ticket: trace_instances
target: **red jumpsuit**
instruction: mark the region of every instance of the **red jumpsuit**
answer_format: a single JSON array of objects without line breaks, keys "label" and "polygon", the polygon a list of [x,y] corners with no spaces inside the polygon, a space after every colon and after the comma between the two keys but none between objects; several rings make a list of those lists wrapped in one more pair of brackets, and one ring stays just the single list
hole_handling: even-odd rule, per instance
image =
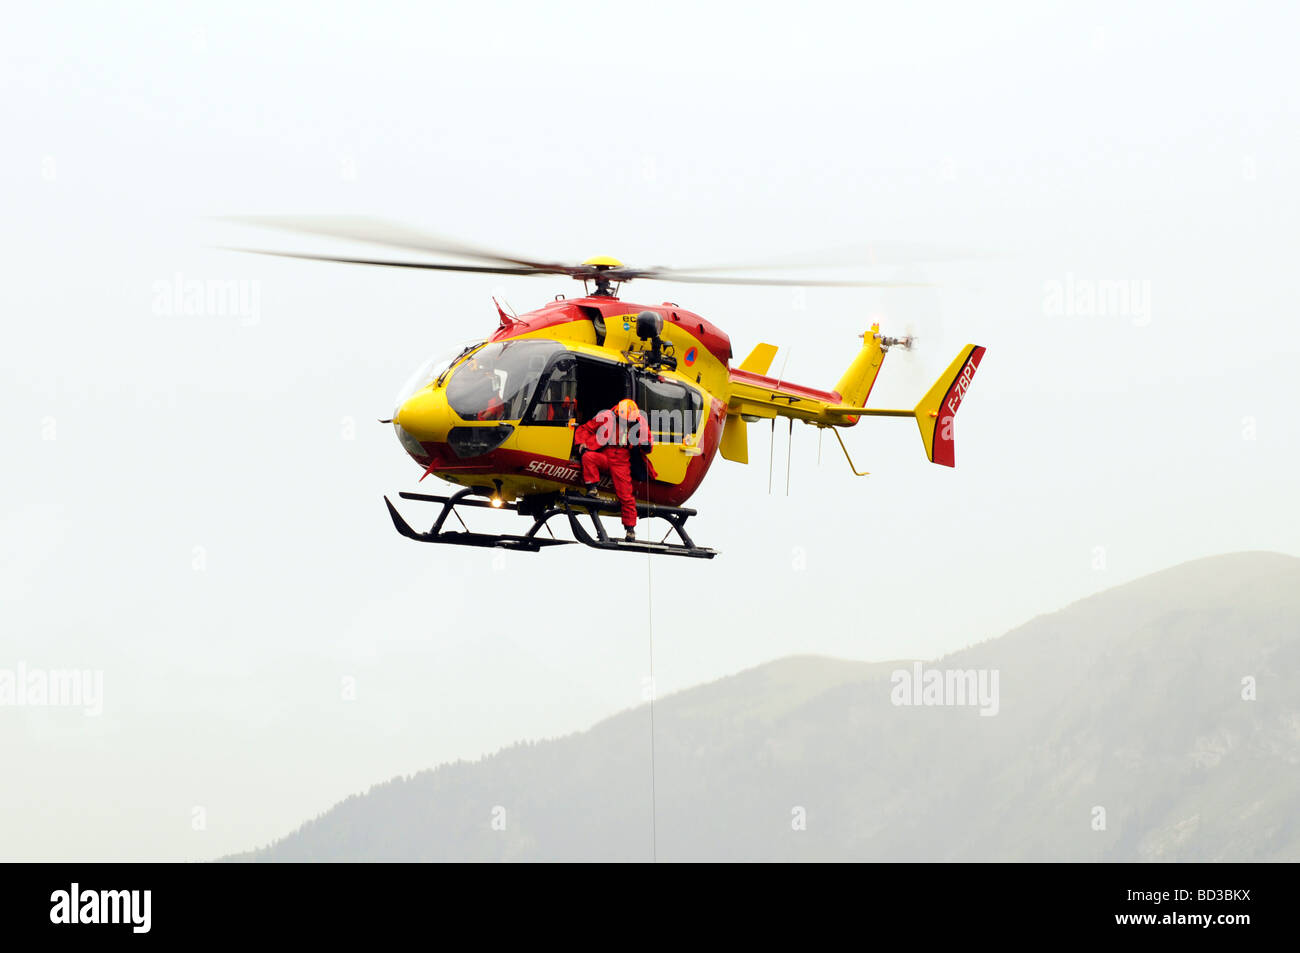
[{"label": "red jumpsuit", "polygon": [[[653,440],[645,414],[639,412],[637,420],[625,423],[611,410],[605,410],[575,429],[574,445],[586,449],[581,455],[582,481],[589,485],[599,483],[602,472],[608,472],[612,480],[615,494],[620,504],[622,523],[627,528],[634,527],[637,520],[636,505],[631,466],[631,453],[647,454],[653,446]],[[656,473],[648,457],[643,457],[648,479],[653,479]]]}]

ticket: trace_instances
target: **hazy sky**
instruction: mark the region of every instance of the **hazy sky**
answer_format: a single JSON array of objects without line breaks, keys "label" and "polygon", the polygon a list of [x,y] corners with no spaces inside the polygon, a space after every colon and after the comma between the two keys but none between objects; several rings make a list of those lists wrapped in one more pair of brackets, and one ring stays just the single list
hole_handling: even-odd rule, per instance
[{"label": "hazy sky", "polygon": [[[0,403],[6,445],[0,497],[0,666],[102,670],[103,715],[66,708],[0,707],[0,859],[202,859],[264,843],[368,784],[516,741],[578,730],[641,699],[650,664],[648,601],[660,694],[796,652],[873,659],[938,656],[1109,586],[1193,557],[1249,548],[1297,553],[1295,391],[1300,140],[1295,9],[1284,5],[966,5],[214,4],[186,7],[53,4],[13,11],[0,42],[4,262]],[[563,279],[441,275],[240,256],[213,247],[233,240],[304,251],[324,244],[231,230],[210,215],[363,213],[541,257],[688,265],[790,255],[890,238],[934,242],[997,257],[861,274],[931,278],[939,288],[919,291],[741,289],[643,283],[623,295],[640,303],[679,302],[727,329],[738,356],[769,340],[788,379],[830,387],[871,321],[922,336],[916,354],[891,355],[872,403],[910,407],[965,341],[990,348],[959,418],[955,471],[928,465],[912,423],[882,418],[845,434],[863,480],[811,428],[795,427],[787,498],[785,425],[777,428],[775,493],[768,495],[767,431],[751,426],[751,465],[718,461],[697,497],[696,539],[722,551],[713,562],[599,554],[574,547],[530,556],[416,545],[394,534],[380,497],[412,486],[419,472],[384,425],[401,382],[429,355],[492,330],[494,292],[522,312],[577,288]],[[190,281],[239,281],[250,295],[239,314],[189,314],[167,302],[167,287]],[[1124,282],[1118,314],[1087,303],[1104,282]]]}]

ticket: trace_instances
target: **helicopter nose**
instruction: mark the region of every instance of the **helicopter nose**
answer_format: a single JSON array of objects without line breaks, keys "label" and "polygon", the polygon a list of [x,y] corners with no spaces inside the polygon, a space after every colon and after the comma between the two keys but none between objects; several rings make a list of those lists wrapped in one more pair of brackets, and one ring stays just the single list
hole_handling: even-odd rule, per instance
[{"label": "helicopter nose", "polygon": [[394,422],[416,440],[422,442],[445,442],[451,425],[450,413],[444,391],[426,388],[413,395],[402,404],[395,415]]}]

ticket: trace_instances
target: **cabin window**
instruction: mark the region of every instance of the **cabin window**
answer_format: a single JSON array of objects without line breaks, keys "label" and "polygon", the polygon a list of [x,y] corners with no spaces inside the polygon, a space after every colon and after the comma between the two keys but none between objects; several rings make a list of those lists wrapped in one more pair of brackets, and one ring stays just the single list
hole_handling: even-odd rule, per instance
[{"label": "cabin window", "polygon": [[648,418],[655,441],[663,443],[683,443],[686,437],[695,433],[700,424],[703,408],[703,400],[698,391],[679,383],[649,378],[638,379],[636,399],[638,405]]}]

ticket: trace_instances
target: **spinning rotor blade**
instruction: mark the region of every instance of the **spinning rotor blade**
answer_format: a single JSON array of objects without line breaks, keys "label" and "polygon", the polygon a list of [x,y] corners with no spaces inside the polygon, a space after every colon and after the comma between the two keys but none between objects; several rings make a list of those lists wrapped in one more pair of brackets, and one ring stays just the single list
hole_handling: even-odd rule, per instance
[{"label": "spinning rotor blade", "polygon": [[[279,257],[443,271],[514,275],[558,274],[585,280],[597,279],[617,283],[639,278],[672,282],[742,286],[911,288],[931,286],[926,282],[900,281],[777,278],[701,274],[695,271],[661,267],[641,269],[619,265],[567,264],[518,257],[435,236],[383,220],[354,216],[233,216],[223,220],[236,223],[374,244],[426,253],[451,255],[490,263],[483,265],[451,264],[285,252],[246,248],[232,249]],[[745,266],[725,266],[717,270],[742,270]],[[783,267],[775,263],[753,267]]]},{"label": "spinning rotor blade", "polygon": [[682,273],[672,269],[611,269],[603,274],[611,281],[622,281],[637,278],[670,282],[727,285],[808,287],[881,287],[886,288],[931,287],[930,283],[871,280],[837,280],[782,278],[755,278],[731,276],[711,276]]},{"label": "spinning rotor blade", "polygon": [[586,279],[599,277],[615,283],[639,278],[675,282],[709,284],[803,287],[864,287],[907,288],[930,287],[929,283],[858,280],[827,280],[684,275],[668,270],[637,270],[622,268],[599,270],[593,266],[525,265],[518,266],[453,264],[350,257],[276,251],[261,249],[227,247],[225,250],[296,259],[444,271],[526,276],[530,275],[557,274]]},{"label": "spinning rotor blade", "polygon": [[223,218],[227,221],[300,233],[364,242],[429,253],[450,255],[535,269],[535,273],[568,273],[570,266],[521,258],[461,242],[445,239],[404,226],[378,219],[358,216],[238,216]]},{"label": "spinning rotor blade", "polygon": [[969,260],[989,259],[992,254],[951,246],[943,246],[920,242],[894,241],[870,241],[865,243],[830,248],[783,258],[770,258],[759,261],[726,263],[695,268],[678,268],[673,270],[692,273],[754,271],[824,267],[866,267],[882,265],[891,266]]},{"label": "spinning rotor blade", "polygon": [[387,259],[370,259],[274,251],[258,249],[227,247],[226,250],[297,259],[432,270],[512,275],[531,275],[552,273],[549,269],[526,267],[488,266],[402,261]]}]

